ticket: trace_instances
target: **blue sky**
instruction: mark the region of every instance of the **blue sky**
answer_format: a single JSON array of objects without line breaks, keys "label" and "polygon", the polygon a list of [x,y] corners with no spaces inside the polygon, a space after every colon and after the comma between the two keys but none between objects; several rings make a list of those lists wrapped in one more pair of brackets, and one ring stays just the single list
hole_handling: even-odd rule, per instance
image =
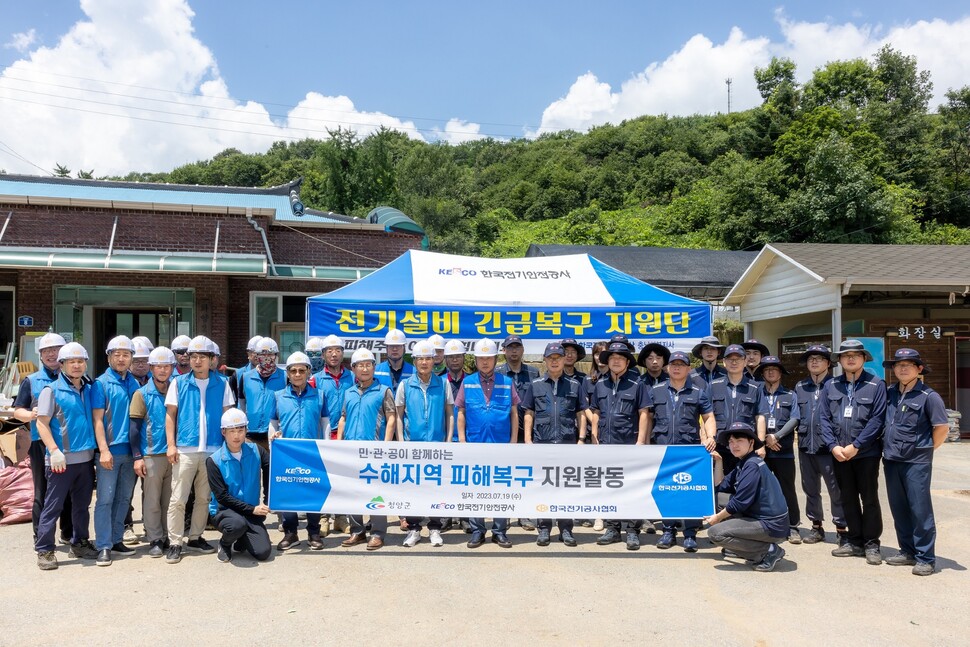
[{"label": "blue sky", "polygon": [[[803,78],[829,57],[867,56],[888,39],[902,41],[942,81],[968,79],[968,59],[953,42],[966,40],[969,9],[957,2],[821,2],[792,4],[703,2],[671,3],[641,2],[359,2],[168,0],[47,0],[43,2],[0,0],[0,110],[19,110],[27,121],[50,115],[43,123],[66,123],[73,133],[93,127],[108,109],[101,103],[77,103],[88,112],[65,115],[65,109],[40,106],[56,85],[124,94],[118,106],[147,120],[118,124],[122,117],[112,114],[109,129],[141,133],[151,145],[138,156],[124,149],[122,137],[74,154],[74,167],[162,169],[217,152],[228,143],[250,151],[268,148],[272,134],[232,139],[239,120],[209,117],[208,123],[222,125],[221,135],[202,136],[206,129],[169,128],[183,145],[158,146],[159,121],[175,117],[141,112],[133,100],[154,88],[188,95],[232,97],[239,112],[264,113],[284,137],[317,136],[347,115],[347,124],[363,124],[362,132],[378,124],[399,125],[417,138],[455,141],[474,136],[519,137],[566,127],[580,129],[645,113],[706,114],[726,109],[725,77],[734,77],[735,107],[746,108],[758,102],[750,71],[776,54],[793,56]],[[21,126],[0,130],[0,141],[46,169],[52,158],[20,135]],[[4,86],[24,88],[29,79],[47,79],[47,90],[4,95]],[[8,153],[0,156],[0,168],[28,171]],[[292,120],[300,114],[319,115],[302,124]],[[185,17],[184,29],[168,28],[181,23],[170,16]],[[298,104],[310,112],[290,114]],[[57,94],[76,96],[59,86]],[[68,47],[61,40],[76,33]],[[78,27],[93,24],[91,34]]]}]

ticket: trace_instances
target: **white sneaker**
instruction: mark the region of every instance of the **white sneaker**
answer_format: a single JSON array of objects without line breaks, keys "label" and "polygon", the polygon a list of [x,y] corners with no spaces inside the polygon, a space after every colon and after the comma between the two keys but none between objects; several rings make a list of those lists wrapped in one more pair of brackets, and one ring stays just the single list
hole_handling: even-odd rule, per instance
[{"label": "white sneaker", "polygon": [[439,547],[444,544],[442,536],[440,531],[436,529],[429,530],[430,544],[435,547]]},{"label": "white sneaker", "polygon": [[595,519],[593,527],[594,531],[603,531],[604,529],[604,523],[602,519]]},{"label": "white sneaker", "polygon": [[416,530],[409,530],[403,542],[403,546],[409,548],[414,546],[420,541],[421,537],[420,532]]}]

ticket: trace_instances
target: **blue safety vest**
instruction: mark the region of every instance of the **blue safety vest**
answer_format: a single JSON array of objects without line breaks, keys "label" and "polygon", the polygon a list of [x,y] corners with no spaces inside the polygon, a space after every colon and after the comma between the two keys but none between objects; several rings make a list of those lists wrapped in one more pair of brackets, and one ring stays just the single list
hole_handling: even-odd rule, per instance
[{"label": "blue safety vest", "polygon": [[316,388],[307,384],[301,394],[297,394],[292,385],[288,385],[274,394],[275,404],[275,419],[279,420],[280,428],[284,438],[309,439],[313,440],[324,439],[329,432],[329,424],[326,430],[323,429],[323,418],[327,416],[327,404],[324,394]]},{"label": "blue safety vest", "polygon": [[[176,445],[184,447],[198,447],[200,430],[199,424],[200,408],[200,391],[196,383],[193,371],[174,378],[174,385],[177,389],[177,416]],[[226,385],[226,378],[210,369],[205,399],[206,441],[208,451],[212,451],[224,443],[221,434],[221,421]]]},{"label": "blue safety vest", "polygon": [[537,378],[531,381],[534,416],[532,430],[532,442],[538,444],[575,444],[578,439],[576,414],[579,410],[582,386],[580,381],[563,374],[557,382],[555,388],[547,376]]},{"label": "blue safety vest", "polygon": [[247,372],[242,381],[243,395],[248,422],[248,432],[253,433],[267,433],[275,404],[275,393],[286,386],[286,373],[278,367],[275,372],[264,380],[258,370],[252,370]]},{"label": "blue safety vest", "polygon": [[[259,505],[261,482],[261,460],[258,448],[254,443],[247,441],[242,444],[240,461],[233,457],[224,443],[212,453],[211,458],[221,473],[225,482],[228,493],[237,499],[255,507]],[[213,493],[210,500],[209,513],[214,514],[223,508],[219,505]]]},{"label": "blue safety vest", "polygon": [[511,424],[512,390],[513,386],[511,378],[495,372],[495,381],[490,400],[486,401],[481,384],[481,375],[477,373],[468,376],[463,380],[466,428],[465,432],[466,442],[507,443],[511,441]]},{"label": "blue safety vest", "polygon": [[[97,378],[97,388],[102,389],[104,409],[103,422],[106,440],[113,454],[130,454],[129,433],[129,419],[131,396],[140,387],[131,372],[126,372],[124,377],[109,367],[102,375]],[[101,402],[96,402],[93,406],[99,408]]]},{"label": "blue safety vest", "polygon": [[395,391],[399,383],[414,374],[415,370],[413,365],[407,362],[403,362],[401,372],[400,379],[396,381],[392,374],[389,362],[385,361],[375,366],[374,379],[382,384]]},{"label": "blue safety vest", "polygon": [[416,373],[403,381],[405,401],[403,425],[403,439],[409,441],[442,442],[446,440],[446,400],[445,388],[449,388],[444,382],[446,378],[432,375],[429,384],[423,389],[420,378]]},{"label": "blue safety vest", "polygon": [[63,453],[73,453],[97,449],[97,445],[94,432],[92,402],[91,404],[92,385],[83,382],[80,391],[75,390],[67,377],[62,374],[60,378],[51,382],[48,386],[52,391],[58,409],[50,421],[50,426],[54,441]]},{"label": "blue safety vest", "polygon": [[361,392],[359,385],[345,393],[344,406],[345,418],[343,439],[347,440],[370,441],[383,441],[386,433],[386,421],[383,409],[383,404],[388,387],[374,380],[367,389]]},{"label": "blue safety vest", "polygon": [[315,387],[324,395],[327,407],[331,430],[336,430],[343,407],[345,393],[354,387],[355,381],[352,371],[343,368],[338,381],[324,369],[313,376]]},{"label": "blue safety vest", "polygon": [[[146,406],[146,418],[138,423],[141,425],[140,448],[143,456],[163,454],[167,452],[165,395],[157,389],[154,380],[150,380],[147,384],[139,389]],[[172,388],[171,381],[168,388]]]},{"label": "blue safety vest", "polygon": [[[52,373],[45,367],[42,368],[28,377],[31,390],[31,397],[30,410],[37,406],[40,393],[45,387],[58,378],[58,373]],[[40,439],[39,433],[36,425],[36,421],[30,421],[30,433],[32,442]]]}]

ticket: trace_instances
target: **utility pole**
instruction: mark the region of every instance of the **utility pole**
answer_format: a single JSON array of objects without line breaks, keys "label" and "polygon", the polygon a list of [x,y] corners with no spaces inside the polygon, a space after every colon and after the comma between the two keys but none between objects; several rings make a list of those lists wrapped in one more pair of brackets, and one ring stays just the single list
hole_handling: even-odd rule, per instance
[{"label": "utility pole", "polygon": [[727,110],[728,114],[731,114],[731,86],[733,82],[733,79],[729,77],[725,81],[727,88],[727,104],[728,108]]}]

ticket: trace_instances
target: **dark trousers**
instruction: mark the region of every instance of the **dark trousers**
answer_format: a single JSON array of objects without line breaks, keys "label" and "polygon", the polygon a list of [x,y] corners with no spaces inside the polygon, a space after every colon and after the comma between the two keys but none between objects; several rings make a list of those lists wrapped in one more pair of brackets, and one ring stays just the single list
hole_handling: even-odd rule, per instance
[{"label": "dark trousers", "polygon": [[935,551],[936,529],[930,489],[932,470],[932,463],[911,463],[883,460],[888,498],[900,551],[914,557],[919,562],[935,564]]},{"label": "dark trousers", "polygon": [[220,542],[224,548],[229,549],[237,542],[258,561],[264,561],[268,559],[271,553],[271,546],[267,531],[264,524],[263,517],[249,516],[244,516],[232,510],[225,509],[218,512],[214,518],[217,529],[222,535]]},{"label": "dark trousers", "polygon": [[[38,534],[38,527],[45,500],[48,484],[46,472],[48,468],[45,464],[46,449],[42,440],[31,441],[28,451],[33,487],[32,524],[34,541],[36,542]],[[71,496],[67,496],[63,504],[63,508],[60,517],[60,531],[63,538],[71,540],[73,532]]]},{"label": "dark trousers", "polygon": [[[298,513],[292,512],[284,512],[282,515],[282,527],[285,533],[296,533],[299,525]],[[306,528],[309,536],[319,535],[321,531],[321,519],[322,515],[318,513],[306,513],[306,519],[307,523]]]},{"label": "dark trousers", "polygon": [[824,481],[829,495],[832,520],[838,530],[844,530],[846,525],[841,500],[841,491],[835,477],[833,464],[835,460],[830,453],[814,454],[799,452],[799,465],[802,489],[806,497],[806,516],[816,525],[820,525],[824,519],[824,515],[822,505],[820,481]]},{"label": "dark trousers", "polygon": [[796,528],[800,522],[800,512],[795,480],[796,473],[794,456],[790,457],[774,457],[768,452],[765,462],[780,484],[788,508],[789,524],[790,528]]},{"label": "dark trousers", "polygon": [[701,521],[696,519],[681,520],[677,519],[663,519],[661,522],[664,531],[673,531],[682,526],[683,528],[683,533],[685,537],[692,537],[696,536],[697,531],[701,526]]},{"label": "dark trousers", "polygon": [[73,544],[89,538],[90,505],[94,486],[94,470],[93,459],[82,463],[67,465],[66,472],[54,473],[48,467],[46,472],[47,488],[44,505],[40,517],[35,548],[38,552],[53,551],[54,546],[55,525],[63,510],[66,501],[70,496],[72,500]]},{"label": "dark trousers", "polygon": [[[423,517],[406,517],[406,521],[408,526],[408,530],[415,530],[420,531],[422,528]],[[438,517],[430,517],[427,526],[429,530],[441,530],[443,526],[442,518]]]},{"label": "dark trousers", "polygon": [[[557,519],[557,525],[560,533],[565,530],[572,532],[574,525],[574,521],[571,519]],[[537,519],[537,528],[540,530],[550,531],[552,527],[552,519]]]},{"label": "dark trousers", "polygon": [[835,461],[834,466],[835,475],[841,491],[843,507],[847,524],[847,539],[853,545],[862,547],[879,546],[883,528],[881,510],[878,496],[879,456],[858,458],[843,462]]},{"label": "dark trousers", "polygon": [[605,521],[605,527],[614,531],[619,532],[624,529],[628,532],[632,532],[639,534],[643,524],[643,519],[633,520],[621,520],[609,519]]}]

